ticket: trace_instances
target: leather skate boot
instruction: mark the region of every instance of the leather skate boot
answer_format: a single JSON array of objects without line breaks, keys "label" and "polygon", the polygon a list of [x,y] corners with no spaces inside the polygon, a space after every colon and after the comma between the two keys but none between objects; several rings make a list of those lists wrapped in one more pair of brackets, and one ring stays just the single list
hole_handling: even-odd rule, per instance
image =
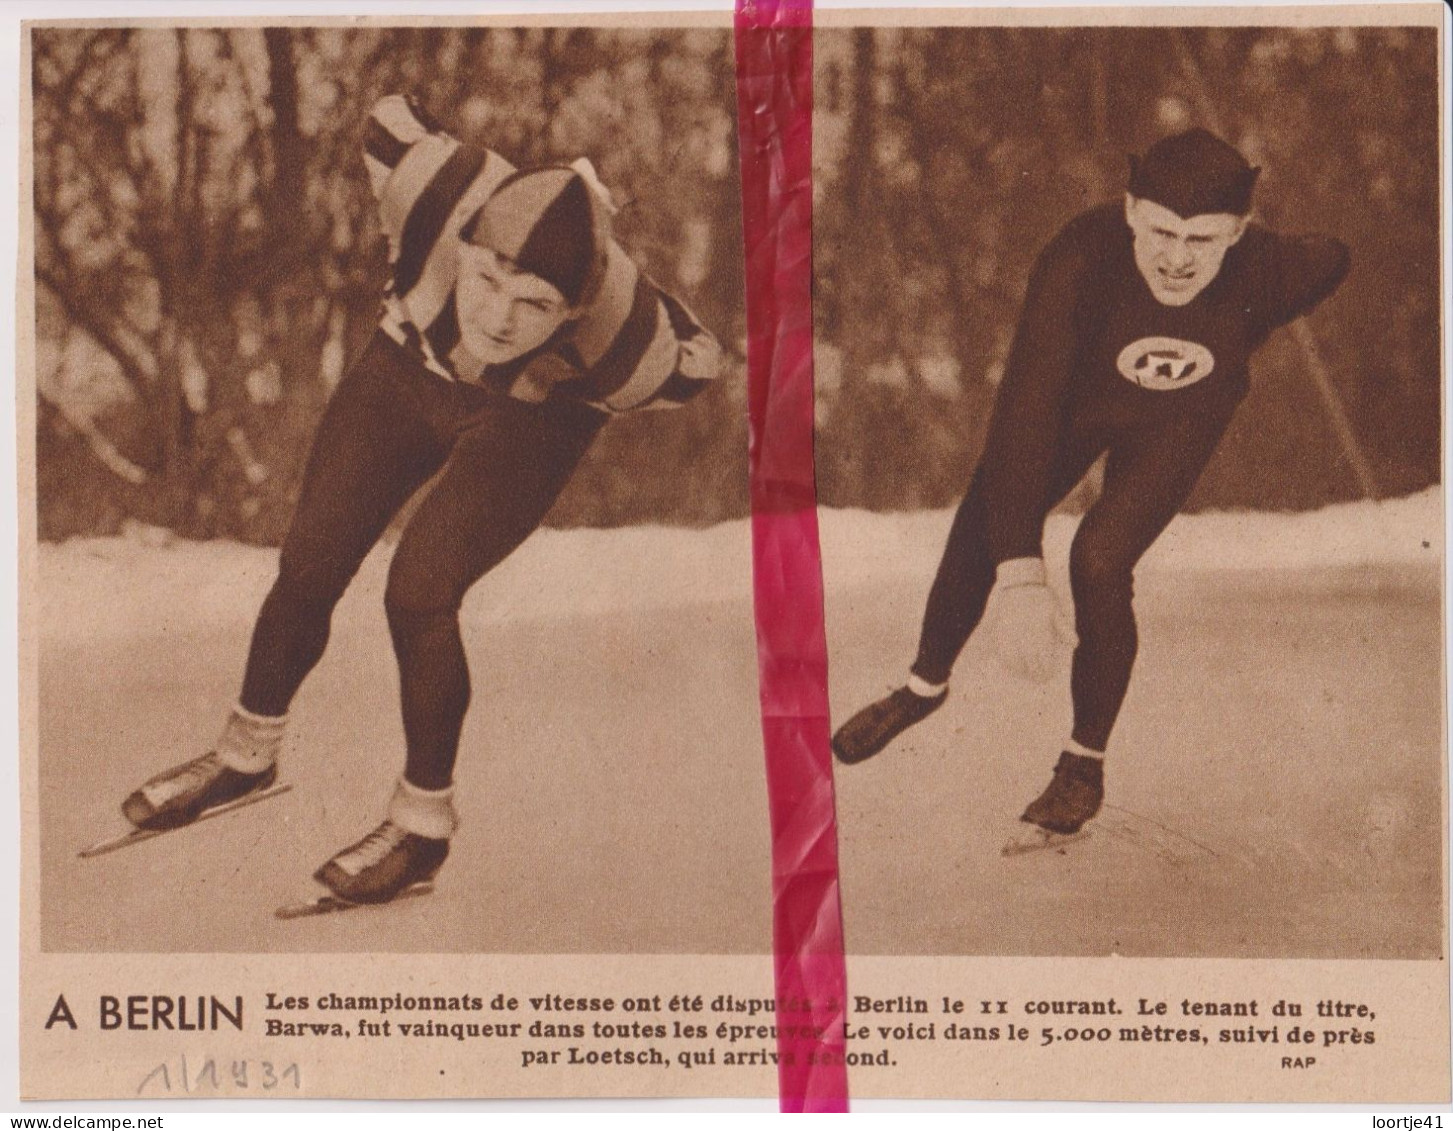
[{"label": "leather skate boot", "polygon": [[1020,819],[1054,833],[1067,835],[1075,833],[1099,812],[1103,799],[1103,760],[1066,751],[1061,753],[1050,784],[1041,795],[1029,804]]},{"label": "leather skate boot", "polygon": [[432,880],[449,853],[449,839],[425,838],[409,832],[386,819],[379,827],[355,844],[337,854],[315,872],[314,877],[340,899],[350,903],[382,903],[391,901],[401,892],[414,884]]},{"label": "leather skate boot", "polygon": [[431,881],[448,856],[451,836],[459,823],[452,804],[452,788],[427,792],[401,779],[390,801],[386,821],[360,841],[338,853],[315,872],[313,877],[341,900],[351,903],[385,903],[413,885]]},{"label": "leather skate boot", "polygon": [[833,736],[831,746],[838,760],[844,764],[860,763],[882,751],[894,738],[935,711],[947,700],[947,689],[933,697],[919,696],[907,687],[900,687],[884,698],[865,707],[848,720]]},{"label": "leather skate boot", "polygon": [[173,829],[191,823],[206,811],[269,788],[277,779],[276,763],[255,774],[243,773],[224,764],[214,751],[204,756],[171,768],[150,779],[122,802],[122,814],[137,828],[150,830]]}]

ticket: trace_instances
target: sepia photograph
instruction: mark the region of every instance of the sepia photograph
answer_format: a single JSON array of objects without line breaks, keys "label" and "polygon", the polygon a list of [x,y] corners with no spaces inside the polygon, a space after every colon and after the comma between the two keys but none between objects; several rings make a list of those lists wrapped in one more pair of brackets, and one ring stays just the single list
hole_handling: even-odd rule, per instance
[{"label": "sepia photograph", "polygon": [[722,27],[35,27],[30,28],[34,170],[36,611],[41,945],[53,951],[768,952],[768,851],[750,602],[740,217],[731,39]]},{"label": "sepia photograph", "polygon": [[815,45],[817,455],[847,950],[867,954],[1439,959],[1444,953],[1444,798],[1438,29],[1431,27],[911,27],[820,28]]}]

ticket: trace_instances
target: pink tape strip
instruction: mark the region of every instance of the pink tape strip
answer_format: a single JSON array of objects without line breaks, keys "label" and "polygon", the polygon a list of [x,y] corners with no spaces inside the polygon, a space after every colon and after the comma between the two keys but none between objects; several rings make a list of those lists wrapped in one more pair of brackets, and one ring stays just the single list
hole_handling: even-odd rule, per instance
[{"label": "pink tape strip", "polygon": [[811,0],[737,0],[736,57],[746,271],[754,586],[762,716],[773,845],[774,933],[780,1104],[782,1111],[847,1111],[847,1073],[843,1062],[846,989],[827,699],[827,665],[813,457],[814,413],[812,338],[812,15]]}]

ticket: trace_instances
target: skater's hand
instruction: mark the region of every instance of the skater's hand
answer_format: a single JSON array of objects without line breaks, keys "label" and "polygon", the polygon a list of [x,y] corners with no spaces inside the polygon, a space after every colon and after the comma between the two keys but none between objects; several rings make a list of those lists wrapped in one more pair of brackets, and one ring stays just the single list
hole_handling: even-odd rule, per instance
[{"label": "skater's hand", "polygon": [[1067,637],[1061,623],[1059,604],[1045,582],[1043,564],[1040,559],[1016,559],[1001,565],[986,618],[989,632],[1000,660],[1012,674],[1038,682],[1045,682],[1054,676],[1060,665]]},{"label": "skater's hand", "polygon": [[702,332],[680,343],[677,370],[682,376],[697,380],[715,380],[720,370],[721,354],[720,346],[711,334]]}]

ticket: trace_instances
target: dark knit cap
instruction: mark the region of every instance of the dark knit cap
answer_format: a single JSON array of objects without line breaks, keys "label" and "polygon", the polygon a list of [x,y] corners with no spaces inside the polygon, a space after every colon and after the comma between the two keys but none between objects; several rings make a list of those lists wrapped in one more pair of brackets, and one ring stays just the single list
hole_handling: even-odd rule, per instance
[{"label": "dark knit cap", "polygon": [[609,237],[609,216],[597,195],[576,170],[565,166],[519,170],[504,180],[460,233],[467,242],[490,248],[511,261],[517,269],[538,276],[556,287],[571,305],[580,305],[592,299],[602,280]]},{"label": "dark knit cap", "polygon": [[1185,219],[1204,214],[1221,213],[1244,215],[1250,211],[1252,192],[1261,169],[1249,165],[1236,149],[1204,129],[1196,128],[1158,141],[1140,159],[1131,154],[1128,190],[1132,196],[1160,204]]}]

